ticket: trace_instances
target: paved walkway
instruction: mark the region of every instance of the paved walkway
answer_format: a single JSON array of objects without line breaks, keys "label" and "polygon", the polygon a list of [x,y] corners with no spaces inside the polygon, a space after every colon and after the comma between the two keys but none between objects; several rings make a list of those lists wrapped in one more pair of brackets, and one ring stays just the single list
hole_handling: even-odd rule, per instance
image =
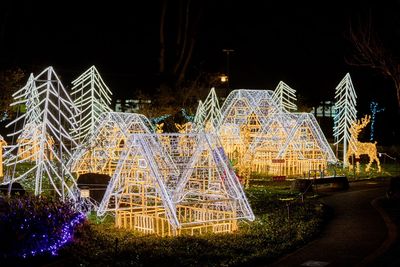
[{"label": "paved walkway", "polygon": [[309,244],[293,253],[286,256],[275,262],[270,266],[373,266],[374,257],[368,256],[376,253],[387,238],[387,227],[381,215],[370,203],[375,199],[385,195],[387,184],[383,183],[376,184],[369,182],[358,182],[350,185],[349,191],[345,192],[333,193],[322,199],[326,204],[334,208],[334,216],[318,238]]}]

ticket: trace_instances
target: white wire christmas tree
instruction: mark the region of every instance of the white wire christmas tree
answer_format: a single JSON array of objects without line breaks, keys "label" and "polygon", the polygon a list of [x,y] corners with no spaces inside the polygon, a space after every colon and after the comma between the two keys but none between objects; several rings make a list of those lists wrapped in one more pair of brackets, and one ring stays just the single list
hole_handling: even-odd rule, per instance
[{"label": "white wire christmas tree", "polygon": [[344,168],[347,161],[347,155],[348,145],[354,143],[351,139],[351,135],[350,130],[352,125],[356,120],[357,111],[356,108],[356,100],[357,96],[349,74],[348,72],[335,89],[335,108],[336,114],[334,118],[334,122],[333,135],[335,139],[335,143],[336,145],[343,141],[343,156]]},{"label": "white wire christmas tree", "polygon": [[206,115],[205,112],[203,104],[204,103],[200,100],[198,104],[198,106],[194,117],[194,121],[193,121],[196,126],[202,126],[204,121],[205,115]]},{"label": "white wire christmas tree", "polygon": [[95,124],[101,113],[106,112],[111,112],[112,110],[109,106],[111,103],[111,97],[112,93],[104,82],[95,66],[92,66],[72,82],[73,86],[71,95],[74,99],[74,103],[79,110],[79,114],[77,120],[77,127],[75,132],[73,132],[73,136],[77,143],[81,143],[88,135],[92,135],[94,130]]},{"label": "white wire christmas tree", "polygon": [[282,81],[280,81],[277,86],[272,96],[273,101],[277,104],[281,111],[288,111],[286,112],[292,111],[296,111],[297,109],[297,105],[293,101],[297,101],[296,94],[296,90],[290,87],[285,83]]},{"label": "white wire christmas tree", "polygon": [[[76,184],[72,175],[66,165],[66,160],[71,157],[71,149],[77,145],[69,134],[68,130],[76,127],[75,117],[77,113],[76,108],[52,67],[48,67],[36,77],[30,76],[27,85],[13,95],[15,99],[14,105],[26,105],[26,113],[18,117],[6,126],[15,125],[22,125],[22,129],[10,134],[9,136],[15,136],[19,135],[19,139],[24,141],[13,143],[6,152],[7,158],[5,162],[9,169],[4,181],[8,183],[24,179],[34,179],[35,196],[43,192],[43,185],[44,179],[48,179],[49,183],[58,195],[64,199],[67,197],[75,200],[74,190],[76,189]],[[22,173],[15,174],[17,164],[33,162],[35,164],[26,164],[30,167]],[[29,158],[22,156],[22,151],[31,151]]]},{"label": "white wire christmas tree", "polygon": [[203,102],[200,101],[195,116],[194,121],[198,129],[201,128],[207,131],[213,131],[219,128],[220,124],[222,120],[222,115],[218,99],[214,87],[210,91],[205,101]]}]

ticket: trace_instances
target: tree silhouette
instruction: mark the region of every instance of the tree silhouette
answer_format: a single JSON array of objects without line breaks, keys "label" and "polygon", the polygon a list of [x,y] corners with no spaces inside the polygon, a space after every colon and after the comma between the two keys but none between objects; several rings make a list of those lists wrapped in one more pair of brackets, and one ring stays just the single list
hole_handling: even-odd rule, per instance
[{"label": "tree silhouette", "polygon": [[400,63],[399,58],[393,55],[393,51],[390,51],[389,46],[384,44],[372,27],[371,19],[368,19],[367,22],[360,22],[357,28],[350,24],[349,28],[348,37],[355,51],[350,56],[345,59],[347,63],[354,66],[364,67],[372,69],[379,73],[384,77],[392,81],[396,92],[398,107],[400,111]]}]

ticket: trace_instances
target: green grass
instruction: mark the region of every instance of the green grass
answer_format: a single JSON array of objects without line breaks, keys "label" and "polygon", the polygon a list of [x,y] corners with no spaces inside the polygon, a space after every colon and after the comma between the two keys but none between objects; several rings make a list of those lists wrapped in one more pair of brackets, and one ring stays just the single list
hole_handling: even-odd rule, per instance
[{"label": "green grass", "polygon": [[[265,264],[311,240],[319,231],[323,222],[323,218],[325,209],[315,200],[308,200],[304,203],[299,202],[296,194],[282,188],[271,186],[272,187],[254,188],[248,189],[246,192],[256,217],[254,222],[241,221],[238,232],[230,234],[209,234],[198,236],[165,237],[163,238],[115,228],[112,219],[108,218],[101,222],[91,216],[90,222],[77,232],[75,241],[61,252],[62,259],[66,259],[68,266],[183,266],[250,266],[260,264]],[[287,199],[295,199],[288,202]]]}]

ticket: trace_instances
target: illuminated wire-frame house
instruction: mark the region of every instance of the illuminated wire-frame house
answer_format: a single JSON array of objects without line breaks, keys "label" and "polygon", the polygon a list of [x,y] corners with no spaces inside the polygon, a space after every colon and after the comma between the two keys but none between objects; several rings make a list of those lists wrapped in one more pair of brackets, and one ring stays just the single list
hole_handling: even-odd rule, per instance
[{"label": "illuminated wire-frame house", "polygon": [[321,171],[327,168],[327,162],[335,162],[335,156],[313,115],[309,113],[277,113],[269,119],[268,123],[263,127],[258,135],[252,143],[249,150],[251,151],[245,157],[252,157],[250,160],[252,164],[252,171],[277,175],[286,176],[303,174],[308,175],[309,170],[317,170]]},{"label": "illuminated wire-frame house", "polygon": [[[107,211],[114,211],[116,216],[116,226],[126,228],[133,229],[146,233],[164,236],[168,235],[193,234],[210,232],[219,233],[236,231],[238,219],[246,219],[253,220],[254,216],[248,203],[237,177],[229,166],[228,161],[216,136],[201,134],[163,134],[172,140],[169,146],[163,147],[157,136],[153,134],[134,134],[130,137],[114,174],[98,211],[98,215],[102,215]],[[187,146],[179,145],[183,137]]]},{"label": "illuminated wire-frame house", "polygon": [[267,90],[233,90],[225,101],[222,107],[223,118],[219,130],[220,137],[225,150],[232,162],[242,175],[248,175],[251,171],[276,176],[305,175],[311,170],[322,170],[326,168],[328,163],[337,161],[334,154],[313,115],[308,113],[290,113],[281,108],[274,100],[274,92]]},{"label": "illuminated wire-frame house", "polygon": [[103,216],[107,212],[114,212],[117,227],[133,229],[148,234],[156,234],[161,236],[213,232],[231,232],[237,229],[237,220],[242,219],[254,220],[254,216],[248,203],[237,177],[231,168],[220,143],[216,136],[202,133],[184,134],[156,134],[151,132],[152,127],[144,116],[136,114],[112,113],[104,113],[98,122],[93,139],[89,141],[88,148],[77,154],[72,165],[74,171],[80,174],[90,172],[107,174],[111,173],[111,179],[103,199],[97,210],[98,216]]},{"label": "illuminated wire-frame house", "polygon": [[105,112],[100,115],[94,126],[93,135],[89,135],[85,141],[85,145],[80,150],[76,151],[70,162],[72,171],[78,175],[88,173],[98,173],[105,174],[112,176],[120,159],[121,153],[130,134],[137,133],[151,133],[151,124],[145,116],[139,114],[115,112]]}]

